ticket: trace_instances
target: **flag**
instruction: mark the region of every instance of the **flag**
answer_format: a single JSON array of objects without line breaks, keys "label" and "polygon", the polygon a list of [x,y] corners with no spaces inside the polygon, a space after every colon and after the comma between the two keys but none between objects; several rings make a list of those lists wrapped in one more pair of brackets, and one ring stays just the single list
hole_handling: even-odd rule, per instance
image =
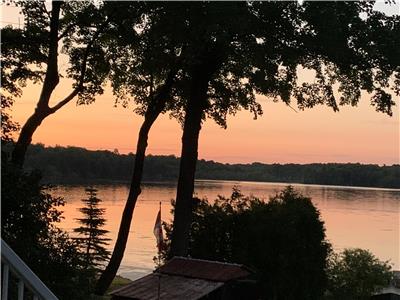
[{"label": "flag", "polygon": [[161,252],[163,245],[163,235],[161,219],[161,201],[160,203],[160,208],[158,213],[157,216],[153,231],[154,234],[156,238],[157,243],[158,251]]}]

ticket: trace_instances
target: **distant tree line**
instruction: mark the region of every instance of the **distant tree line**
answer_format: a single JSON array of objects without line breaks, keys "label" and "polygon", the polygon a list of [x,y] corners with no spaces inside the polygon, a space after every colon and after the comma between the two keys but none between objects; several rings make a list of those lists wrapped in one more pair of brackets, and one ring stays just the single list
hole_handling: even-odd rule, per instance
[{"label": "distant tree line", "polygon": [[[382,166],[367,164],[351,163],[343,164],[339,163],[287,164],[264,164],[260,163],[244,164],[225,164],[212,161],[199,160],[196,173],[196,179],[257,181],[317,184],[332,185],[400,188],[400,165]],[[131,153],[127,154],[102,150],[93,151],[77,147],[46,147],[40,143],[29,147],[26,162],[26,168],[39,169],[44,173],[44,182],[69,184],[101,182],[129,182],[133,167],[135,155]],[[145,181],[174,181],[178,179],[179,165],[179,158],[173,155],[163,156],[147,155],[145,164],[143,177]]]}]

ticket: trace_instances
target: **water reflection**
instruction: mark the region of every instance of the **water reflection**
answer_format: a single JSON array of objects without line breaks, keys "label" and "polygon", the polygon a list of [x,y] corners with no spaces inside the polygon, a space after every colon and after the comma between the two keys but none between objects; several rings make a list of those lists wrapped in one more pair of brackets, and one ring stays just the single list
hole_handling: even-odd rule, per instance
[{"label": "water reflection", "polygon": [[[310,197],[320,211],[327,230],[327,236],[336,250],[351,247],[358,247],[370,250],[381,259],[390,260],[394,267],[399,270],[399,224],[400,190],[392,190],[306,185],[294,185],[297,190]],[[156,254],[155,240],[152,233],[159,201],[163,204],[163,220],[170,220],[170,201],[175,197],[176,189],[175,183],[154,183],[145,183],[135,209],[133,221],[125,255],[119,273],[133,279],[140,277],[154,269],[153,258]],[[245,195],[252,195],[265,199],[279,192],[287,184],[245,182],[223,181],[196,181],[195,193],[199,197],[206,197],[210,200],[216,199],[217,195],[229,196],[234,185],[238,186]],[[103,201],[103,206],[106,210],[106,229],[110,231],[110,238],[115,240],[124,204],[129,191],[128,185],[101,185],[95,186],[98,190],[98,195]],[[78,226],[75,220],[79,215],[78,209],[81,205],[80,200],[85,197],[84,186],[61,186],[54,190],[54,194],[65,197],[67,203],[63,209],[65,218],[60,225],[68,231]]]}]

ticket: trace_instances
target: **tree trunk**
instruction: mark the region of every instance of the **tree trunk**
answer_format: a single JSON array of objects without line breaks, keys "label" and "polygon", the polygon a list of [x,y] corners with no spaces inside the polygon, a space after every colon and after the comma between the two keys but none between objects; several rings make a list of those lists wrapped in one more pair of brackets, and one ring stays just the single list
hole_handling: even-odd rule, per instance
[{"label": "tree trunk", "polygon": [[188,256],[189,236],[190,226],[191,222],[192,204],[196,166],[198,155],[198,141],[201,128],[202,116],[207,103],[207,93],[210,74],[199,68],[192,74],[191,90],[187,105],[182,139],[182,145],[180,167],[178,181],[176,201],[171,244],[171,256]]},{"label": "tree trunk", "polygon": [[58,65],[58,42],[59,20],[61,6],[62,2],[60,1],[52,1],[52,8],[50,22],[49,47],[46,73],[38,103],[34,113],[25,123],[22,128],[18,139],[14,147],[12,154],[12,163],[19,168],[23,167],[24,162],[27,149],[31,142],[33,134],[47,116],[51,113],[48,105],[52,93],[59,82]]},{"label": "tree trunk", "polygon": [[130,190],[123,213],[119,229],[117,240],[111,257],[109,263],[96,284],[95,293],[99,295],[103,295],[109,287],[117,272],[123,257],[128,237],[132,219],[133,213],[137,199],[141,191],[140,187],[147,144],[148,136],[151,126],[157,117],[158,113],[150,118],[145,118],[140,130],[137,145],[137,149],[135,159],[134,170],[130,186]]},{"label": "tree trunk", "polygon": [[198,58],[198,63],[194,65],[191,71],[191,78],[190,95],[185,110],[185,119],[182,138],[182,147],[175,208],[172,237],[171,238],[171,250],[168,256],[187,256],[189,248],[190,230],[192,218],[194,184],[197,160],[198,158],[198,141],[201,128],[202,118],[208,103],[208,85],[212,78],[222,65],[226,55],[226,51],[220,51],[225,48],[225,44],[217,42],[209,46]]},{"label": "tree trunk", "polygon": [[23,166],[27,149],[31,142],[33,134],[40,125],[44,119],[48,114],[47,112],[43,112],[38,109],[36,109],[34,113],[26,122],[22,128],[20,134],[16,143],[13,150],[11,160],[12,158],[12,163],[16,166],[20,168]]},{"label": "tree trunk", "polygon": [[153,105],[149,104],[148,108],[146,112],[144,121],[140,129],[137,145],[133,175],[132,176],[129,194],[125,206],[121,220],[118,235],[111,258],[105,270],[104,270],[96,284],[95,290],[95,294],[100,295],[104,295],[106,291],[115,277],[123,257],[127,242],[133,214],[137,199],[141,192],[141,187],[140,189],[147,145],[148,135],[151,127],[160,114],[165,108],[168,96],[170,93],[177,70],[171,70],[171,71],[165,83],[158,94],[154,99]]}]

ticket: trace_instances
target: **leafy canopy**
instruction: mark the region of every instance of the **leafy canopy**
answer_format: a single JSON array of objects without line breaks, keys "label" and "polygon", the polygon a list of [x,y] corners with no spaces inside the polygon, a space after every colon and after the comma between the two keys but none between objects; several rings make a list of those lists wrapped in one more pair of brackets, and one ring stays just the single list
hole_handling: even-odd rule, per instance
[{"label": "leafy canopy", "polygon": [[[300,5],[296,1],[270,2],[104,2],[67,2],[63,4],[59,37],[68,61],[68,67],[65,75],[73,79],[74,86],[81,84],[83,60],[90,44],[90,50],[87,54],[85,74],[77,103],[92,103],[96,94],[103,93],[105,81],[110,80],[118,101],[126,105],[131,97],[138,105],[137,112],[144,113],[154,92],[165,80],[169,71],[176,68],[177,78],[166,109],[179,120],[183,121],[187,99],[190,94],[189,81],[196,63],[210,61],[210,55],[217,58],[218,65],[209,82],[207,103],[204,109],[203,118],[210,117],[225,128],[227,115],[234,114],[241,109],[249,110],[256,116],[262,113],[261,105],[256,101],[256,94],[264,95],[277,101],[281,100],[290,105],[294,100],[300,109],[310,108],[323,103],[337,111],[341,105],[357,105],[363,90],[371,94],[371,103],[377,110],[392,115],[393,96],[400,96],[399,56],[400,16],[388,16],[373,9],[374,2],[323,2],[307,1]],[[24,16],[24,29],[2,28],[3,45],[2,50],[2,81],[5,89],[19,95],[26,80],[40,81],[43,77],[48,48],[45,42],[49,32],[48,12],[44,1],[16,1],[17,5],[21,5]],[[302,77],[302,70],[310,70],[314,78],[304,81]]]},{"label": "leafy canopy", "polygon": [[328,277],[328,291],[326,299],[339,299],[348,300],[353,299],[368,300],[373,295],[378,292],[383,288],[388,286],[393,276],[390,265],[386,262],[381,261],[368,250],[358,249],[345,249],[341,254],[334,254],[330,257],[327,271]]},{"label": "leafy canopy", "polygon": [[[261,105],[256,101],[256,95],[260,94],[289,105],[295,100],[299,109],[311,108],[317,105],[327,105],[337,112],[342,105],[357,105],[363,89],[371,95],[371,103],[377,110],[391,115],[395,96],[399,96],[400,90],[399,59],[400,16],[388,16],[373,9],[374,2],[323,2],[307,1],[300,5],[295,1],[279,2],[168,2],[146,3],[139,10],[139,18],[129,19],[130,11],[139,5],[135,3],[107,3],[107,9],[119,8],[126,11],[113,25],[121,34],[114,36],[119,38],[111,42],[114,48],[111,80],[116,94],[126,101],[128,95],[133,96],[139,104],[145,104],[151,92],[164,76],[179,55],[179,75],[167,109],[181,122],[190,92],[190,80],[197,64],[216,64],[215,71],[210,77],[207,103],[204,108],[204,117],[210,117],[225,128],[227,114],[234,114],[241,109],[248,109],[256,116],[262,113]],[[304,70],[313,75],[311,79],[303,80]]]},{"label": "leafy canopy", "polygon": [[[63,47],[59,47],[60,65],[57,76],[61,78],[65,77],[71,79],[73,88],[79,88],[79,103],[88,103],[94,100],[94,96],[103,92],[103,85],[108,69],[108,65],[103,56],[101,45],[101,36],[108,21],[93,1],[67,1],[61,3],[61,13],[57,35],[58,43]],[[50,30],[51,6],[43,0],[34,1],[16,0],[12,3],[20,7],[23,18],[23,27],[19,28],[8,26],[1,28],[2,42],[2,51],[1,62],[2,66],[1,79],[1,94],[6,96],[21,97],[24,88],[28,82],[39,83],[43,82],[46,72],[51,44],[50,39]]]}]

